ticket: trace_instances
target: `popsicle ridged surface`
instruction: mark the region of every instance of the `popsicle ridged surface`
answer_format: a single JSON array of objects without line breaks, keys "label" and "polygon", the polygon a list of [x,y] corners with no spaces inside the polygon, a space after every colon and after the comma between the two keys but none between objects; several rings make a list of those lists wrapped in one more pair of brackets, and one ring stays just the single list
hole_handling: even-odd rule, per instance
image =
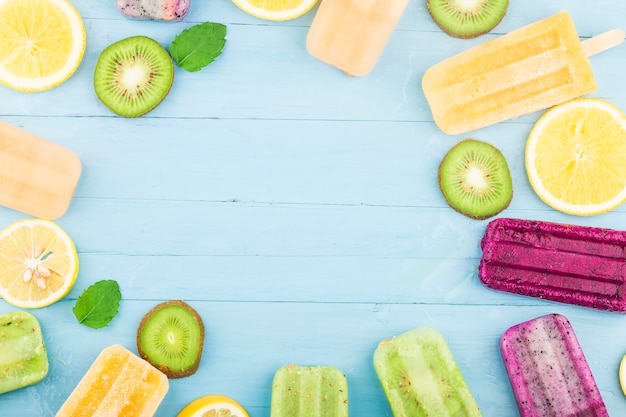
[{"label": "popsicle ridged surface", "polygon": [[481,242],[482,256],[478,269],[478,276],[485,286],[497,290],[604,310],[626,312],[626,257],[626,232],[607,229],[530,220],[500,218],[489,223]]},{"label": "popsicle ridged surface", "polygon": [[346,377],[339,369],[329,366],[303,366],[289,365],[281,368],[276,372],[273,380],[270,417],[348,417],[348,385]]}]

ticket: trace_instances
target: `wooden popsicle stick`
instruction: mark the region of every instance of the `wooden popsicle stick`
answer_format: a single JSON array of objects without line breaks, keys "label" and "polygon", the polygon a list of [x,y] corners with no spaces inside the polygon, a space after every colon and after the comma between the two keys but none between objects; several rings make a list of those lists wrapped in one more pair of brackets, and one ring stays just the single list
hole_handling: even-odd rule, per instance
[{"label": "wooden popsicle stick", "polygon": [[614,29],[609,31],[605,32],[583,41],[581,43],[586,56],[590,56],[604,51],[620,44],[625,40],[625,32],[621,29]]}]

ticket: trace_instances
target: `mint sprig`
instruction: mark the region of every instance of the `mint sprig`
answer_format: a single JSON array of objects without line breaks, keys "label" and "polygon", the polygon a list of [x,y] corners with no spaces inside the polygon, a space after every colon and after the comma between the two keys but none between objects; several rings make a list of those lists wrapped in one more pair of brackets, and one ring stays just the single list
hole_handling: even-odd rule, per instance
[{"label": "mint sprig", "polygon": [[118,312],[121,299],[121,293],[119,285],[115,280],[103,280],[97,282],[88,288],[79,296],[73,309],[74,315],[80,323],[95,329],[106,327]]},{"label": "mint sprig", "polygon": [[201,24],[195,25],[181,32],[170,45],[170,54],[177,65],[183,69],[190,72],[195,72],[200,70],[214,61],[221,53],[226,41],[226,25],[212,22],[206,22]]}]

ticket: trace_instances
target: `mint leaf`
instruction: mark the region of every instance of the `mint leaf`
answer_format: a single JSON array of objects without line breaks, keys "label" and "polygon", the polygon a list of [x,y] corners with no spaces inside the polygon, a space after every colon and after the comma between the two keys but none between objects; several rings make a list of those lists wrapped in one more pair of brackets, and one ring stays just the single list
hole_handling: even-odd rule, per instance
[{"label": "mint leaf", "polygon": [[106,327],[113,318],[117,315],[121,298],[121,294],[119,284],[113,280],[103,280],[97,282],[85,290],[79,297],[73,309],[74,314],[80,323],[95,329]]},{"label": "mint leaf", "polygon": [[189,72],[193,72],[198,71],[211,63],[220,55],[225,44],[226,26],[220,23],[206,22],[201,24],[195,25],[181,32],[174,40],[170,46],[170,54],[178,66]]}]

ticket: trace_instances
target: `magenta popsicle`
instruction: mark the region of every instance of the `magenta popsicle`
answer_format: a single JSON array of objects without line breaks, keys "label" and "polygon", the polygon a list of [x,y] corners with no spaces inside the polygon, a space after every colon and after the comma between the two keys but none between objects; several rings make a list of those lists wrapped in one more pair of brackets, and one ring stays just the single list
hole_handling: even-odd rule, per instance
[{"label": "magenta popsicle", "polygon": [[132,18],[142,19],[163,20],[175,21],[183,19],[188,12],[191,0],[117,0],[117,6],[123,15]]},{"label": "magenta popsicle", "polygon": [[608,413],[589,366],[573,329],[566,317],[558,314],[550,314],[516,325],[508,329],[501,338],[501,351],[521,417],[608,417]]},{"label": "magenta popsicle", "polygon": [[481,242],[482,256],[478,269],[478,276],[482,283],[491,289],[604,310],[626,312],[626,296],[625,292],[626,278],[626,232],[614,230],[528,220],[499,218],[489,223]]}]

